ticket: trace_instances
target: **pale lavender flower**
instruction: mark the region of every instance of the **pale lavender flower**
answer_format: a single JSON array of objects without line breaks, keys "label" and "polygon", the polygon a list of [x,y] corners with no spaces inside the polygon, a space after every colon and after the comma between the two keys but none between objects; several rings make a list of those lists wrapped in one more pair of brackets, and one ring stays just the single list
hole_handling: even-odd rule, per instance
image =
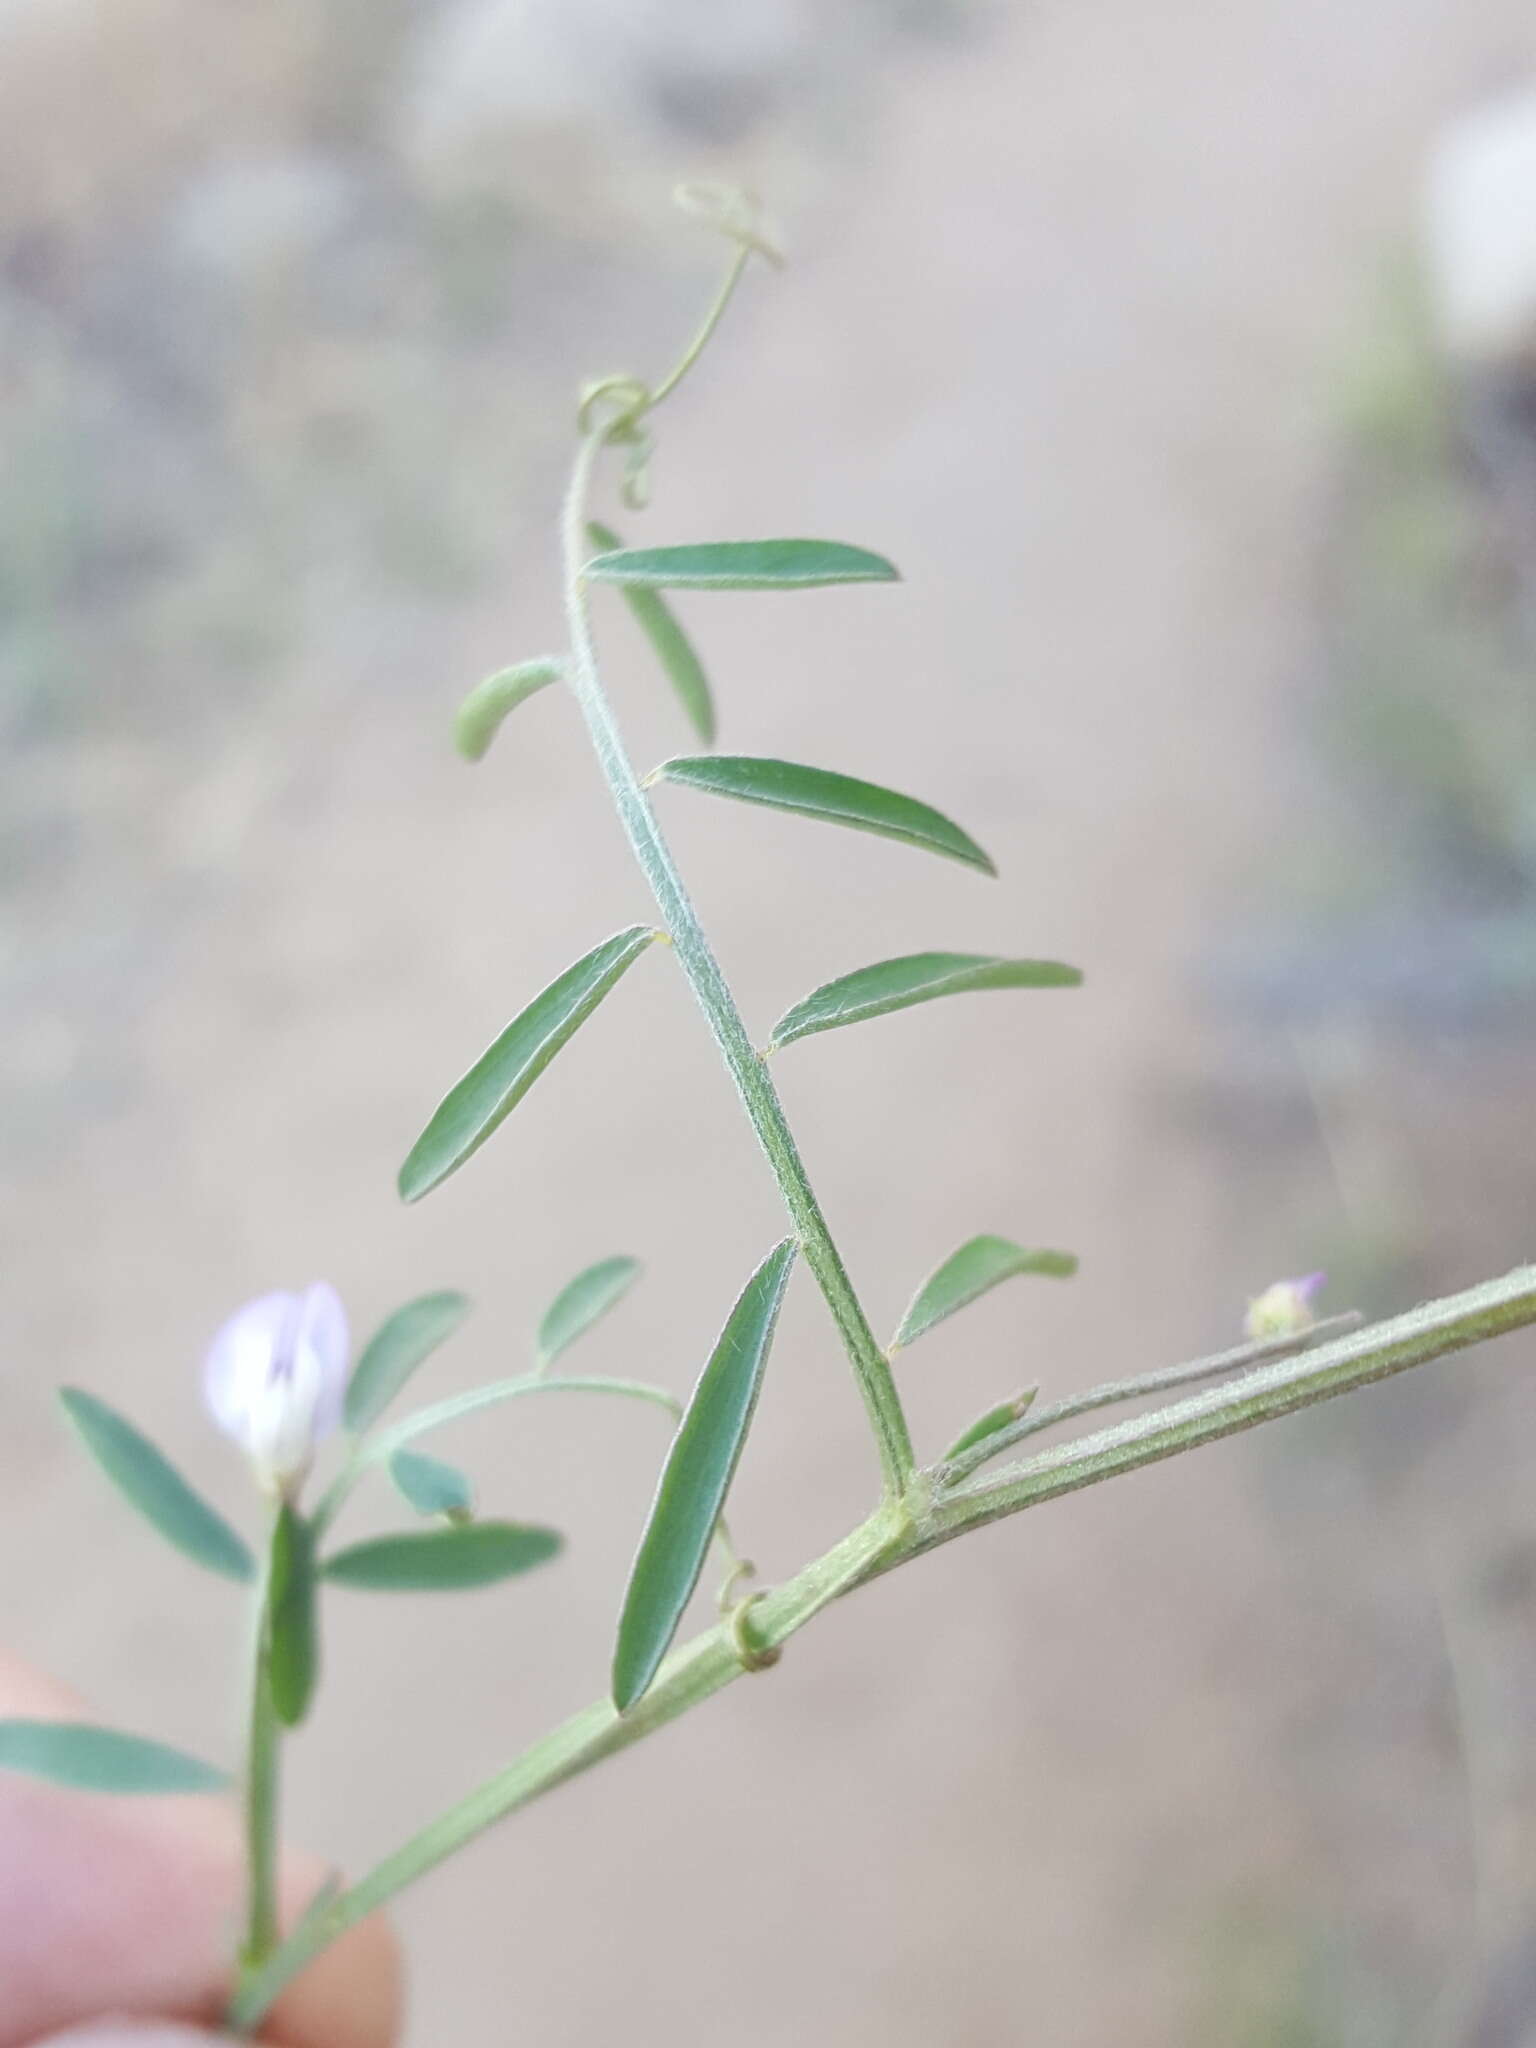
[{"label": "pale lavender flower", "polygon": [[222,1326],[209,1349],[204,1368],[204,1397],[217,1425],[245,1451],[262,1485],[275,1494],[291,1499],[309,1469],[318,1442],[337,1426],[341,1416],[348,1369],[349,1334],[345,1312],[334,1287],[319,1281],[300,1293],[273,1292],[246,1303]]},{"label": "pale lavender flower", "polygon": [[1313,1308],[1314,1299],[1326,1283],[1327,1275],[1321,1270],[1310,1274],[1276,1282],[1249,1303],[1244,1325],[1245,1336],[1254,1340],[1299,1334],[1310,1328],[1316,1320]]}]

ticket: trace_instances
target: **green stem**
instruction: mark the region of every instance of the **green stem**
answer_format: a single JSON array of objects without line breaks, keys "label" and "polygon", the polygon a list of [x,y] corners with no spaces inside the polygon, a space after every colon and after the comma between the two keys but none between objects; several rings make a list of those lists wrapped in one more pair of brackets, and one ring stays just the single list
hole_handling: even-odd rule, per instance
[{"label": "green stem", "polygon": [[[310,1519],[312,1541],[318,1542],[362,1478],[422,1435],[484,1409],[523,1396],[564,1392],[611,1395],[637,1401],[663,1410],[677,1423],[684,1413],[684,1403],[669,1391],[653,1384],[605,1376],[550,1376],[543,1371],[488,1384],[448,1398],[408,1415],[387,1430],[356,1445],[350,1457],[319,1502]],[[716,1539],[734,1576],[751,1570],[737,1551],[724,1515],[717,1518]]]},{"label": "green stem", "polygon": [[1143,1375],[1106,1382],[1052,1404],[1031,1407],[1019,1419],[993,1431],[944,1462],[937,1475],[941,1487],[950,1487],[1022,1440],[1097,1410],[1166,1392],[1188,1384],[1311,1349],[1346,1330],[1358,1328],[1363,1319],[1357,1311],[1347,1311],[1325,1319],[1298,1333],[1255,1340],[1206,1357]]},{"label": "green stem", "polygon": [[[606,1699],[576,1715],[424,1829],[299,1929],[267,1966],[241,1983],[229,2008],[228,2023],[240,2031],[254,2027],[283,1988],[328,1944],[498,1821],[601,1760],[634,1745],[745,1674],[729,1623],[721,1622],[672,1653],[643,1699],[621,1717]],[[899,1523],[894,1510],[884,1506],[872,1519],[783,1587],[764,1593],[751,1610],[754,1647],[770,1648],[787,1638],[868,1571],[895,1539]]]},{"label": "green stem", "polygon": [[[1355,1333],[1094,1435],[1053,1448],[985,1485],[962,1489],[914,1512],[891,1503],[789,1583],[765,1593],[751,1611],[753,1650],[775,1649],[836,1598],[958,1536],[1047,1500],[1159,1460],[1536,1322],[1536,1266],[1527,1268]],[[302,1926],[264,1966],[244,1979],[230,2008],[231,2025],[253,2028],[282,1989],[331,1941],[488,1828],[537,1797],[668,1724],[742,1675],[741,1655],[727,1623],[703,1632],[671,1654],[649,1693],[624,1717],[602,1700],[574,1717],[444,1814]]]},{"label": "green stem", "polygon": [[702,355],[717,327],[754,252],[750,246],[743,246],[738,251],[727,271],[715,298],[694,337],[670,372],[650,391],[646,410],[652,409],[673,393]]},{"label": "green stem", "polygon": [[1536,1267],[1525,1266],[1505,1276],[1337,1338],[1295,1358],[1257,1368],[1225,1384],[1045,1452],[991,1476],[988,1482],[943,1494],[928,1514],[922,1538],[909,1555],[1047,1500],[1255,1426],[1536,1322]]},{"label": "green stem", "polygon": [[242,1793],[246,1874],[245,1928],[240,1952],[243,1975],[265,1964],[276,1945],[279,1932],[278,1889],[278,1834],[281,1728],[273,1706],[270,1681],[270,1641],[271,1545],[270,1540],[258,1590],[249,1704],[249,1723]]},{"label": "green stem", "polygon": [[310,1519],[316,1540],[329,1526],[348,1497],[368,1471],[382,1464],[419,1436],[481,1410],[521,1396],[565,1392],[609,1394],[638,1400],[664,1409],[676,1419],[681,1417],[682,1405],[668,1390],[645,1383],[608,1377],[588,1376],[550,1377],[541,1372],[486,1384],[417,1411],[358,1445],[322,1497]]},{"label": "green stem", "polygon": [[870,1327],[811,1186],[774,1085],[749,1036],[623,745],[599,678],[587,610],[584,577],[586,499],[595,462],[604,444],[604,429],[596,428],[584,438],[573,471],[562,518],[565,599],[572,654],[567,674],[625,832],[656,901],[662,919],[773,1172],[808,1264],[825,1298],[851,1360],[877,1442],[887,1493],[899,1497],[911,1480],[915,1463],[908,1429],[889,1365]]}]

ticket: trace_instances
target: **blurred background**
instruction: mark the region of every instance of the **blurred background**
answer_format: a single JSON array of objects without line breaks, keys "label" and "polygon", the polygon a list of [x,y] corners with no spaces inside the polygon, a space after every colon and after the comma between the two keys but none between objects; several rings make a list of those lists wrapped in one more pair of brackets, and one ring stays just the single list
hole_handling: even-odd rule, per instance
[{"label": "blurred background", "polygon": [[[533,992],[604,933],[648,913],[570,707],[552,691],[521,711],[478,771],[451,753],[452,708],[480,675],[558,638],[551,524],[581,376],[669,362],[717,275],[720,247],[666,203],[679,175],[741,179],[768,195],[794,262],[750,277],[716,351],[660,423],[654,502],[627,539],[825,532],[893,555],[899,589],[679,602],[721,697],[725,745],[867,774],[938,802],[997,855],[1002,881],[771,814],[668,797],[664,820],[753,1023],[854,964],[927,946],[1039,953],[1084,966],[1082,994],[941,1005],[798,1046],[778,1071],[821,1194],[878,1327],[952,1246],[978,1230],[1077,1249],[1081,1278],[1009,1287],[928,1339],[906,1370],[923,1447],[1030,1380],[1054,1393],[1235,1341],[1247,1298],[1281,1274],[1328,1267],[1327,1307],[1387,1312],[1530,1255],[1536,976],[1536,29],[1523,2],[996,0],[4,0],[0,7],[0,933],[4,1631],[120,1722],[207,1752],[232,1742],[230,1599],[131,1524],[64,1435],[51,1390],[63,1378],[107,1394],[237,1508],[245,1480],[200,1411],[193,1378],[212,1328],[251,1293],[333,1277],[362,1331],[412,1293],[462,1286],[478,1314],[421,1384],[433,1394],[519,1369],[554,1289],[590,1259],[633,1251],[649,1276],[581,1360],[688,1386],[737,1287],[780,1227],[773,1192],[677,973],[644,961],[482,1156],[416,1211],[398,1207],[393,1172],[442,1090]],[[874,1588],[794,1642],[778,1671],[533,1809],[403,1903],[416,2047],[457,2042],[978,2043],[1507,2048],[1536,2041],[1536,1345],[1518,1340],[1009,1523]],[[654,1415],[571,1405],[503,1412],[455,1441],[491,1508],[571,1532],[557,1569],[455,1602],[329,1599],[329,1685],[291,1769],[294,1832],[355,1870],[602,1686],[619,1592],[663,1449]],[[865,1511],[874,1469],[841,1355],[805,1280],[795,1285],[732,1519],[771,1582]],[[642,763],[689,742],[619,608],[602,620],[614,694]]]}]

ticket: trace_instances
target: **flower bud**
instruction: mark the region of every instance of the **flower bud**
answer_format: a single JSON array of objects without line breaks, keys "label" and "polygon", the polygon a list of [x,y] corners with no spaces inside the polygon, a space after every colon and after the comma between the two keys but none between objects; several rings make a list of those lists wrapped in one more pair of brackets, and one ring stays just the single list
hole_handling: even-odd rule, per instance
[{"label": "flower bud", "polygon": [[277,1497],[292,1500],[308,1471],[317,1445],[340,1421],[347,1376],[349,1343],[346,1316],[336,1291],[321,1281],[299,1293],[273,1292],[245,1304],[221,1328],[208,1351],[204,1371],[204,1395],[215,1423],[245,1451],[262,1486]]},{"label": "flower bud", "polygon": [[1312,1305],[1316,1295],[1326,1283],[1326,1273],[1319,1271],[1301,1277],[1278,1281],[1250,1301],[1244,1323],[1245,1336],[1254,1341],[1300,1334],[1311,1328],[1316,1320]]}]

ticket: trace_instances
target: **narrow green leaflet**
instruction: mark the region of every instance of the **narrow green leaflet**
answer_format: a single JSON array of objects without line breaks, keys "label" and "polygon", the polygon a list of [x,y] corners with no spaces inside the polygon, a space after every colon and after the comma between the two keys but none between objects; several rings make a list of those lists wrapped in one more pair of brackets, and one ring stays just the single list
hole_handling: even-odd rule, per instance
[{"label": "narrow green leaflet", "polygon": [[814,539],[778,538],[773,539],[620,550],[601,554],[585,567],[588,578],[625,585],[706,590],[764,590],[799,589],[858,582],[887,582],[899,580],[899,572],[887,559],[870,551],[840,543]]},{"label": "narrow green leaflet", "polygon": [[399,1193],[408,1203],[419,1199],[461,1166],[489,1137],[638,956],[659,934],[651,928],[635,925],[604,941],[547,986],[513,1021],[441,1102],[408,1156],[399,1174]]},{"label": "narrow green leaflet", "polygon": [[1056,962],[966,954],[931,952],[910,955],[873,964],[820,986],[792,1008],[775,1024],[769,1046],[770,1052],[801,1038],[954,994],[997,989],[1074,987],[1082,983],[1081,971]]},{"label": "narrow green leaflet", "polygon": [[123,1496],[175,1547],[207,1569],[239,1582],[251,1581],[255,1574],[255,1560],[246,1544],[220,1515],[194,1492],[161,1452],[131,1424],[103,1401],[83,1390],[67,1387],[60,1390],[60,1402],[87,1449]]},{"label": "narrow green leaflet", "polygon": [[982,1235],[967,1241],[930,1276],[914,1297],[889,1348],[893,1352],[908,1345],[946,1318],[1002,1282],[1017,1275],[1034,1274],[1065,1278],[1077,1272],[1077,1260],[1072,1254],[1051,1250],[1029,1250],[1001,1237]]},{"label": "narrow green leaflet", "polygon": [[954,1441],[944,1453],[941,1462],[946,1463],[1021,1418],[1034,1402],[1039,1388],[1031,1387],[1015,1398],[997,1405],[979,1418]]},{"label": "narrow green leaflet", "polygon": [[268,1615],[269,1680],[274,1711],[285,1726],[296,1726],[305,1718],[313,1693],[318,1666],[314,1542],[309,1525],[287,1502],[280,1510],[273,1539]]},{"label": "narrow green leaflet", "polygon": [[467,1476],[454,1465],[425,1454],[400,1449],[390,1458],[388,1469],[393,1482],[411,1507],[424,1516],[442,1516],[458,1522],[472,1517],[474,1504],[473,1489]]},{"label": "narrow green leaflet", "polygon": [[454,1291],[441,1291],[416,1298],[393,1313],[372,1337],[359,1358],[346,1391],[344,1417],[347,1429],[356,1435],[371,1427],[427,1357],[454,1333],[470,1311],[468,1297]]},{"label": "narrow green leaflet", "polygon": [[718,795],[759,804],[881,835],[960,861],[990,874],[997,873],[991,858],[954,822],[921,801],[840,773],[769,758],[724,755],[671,758],[651,773],[648,783],[662,780]]},{"label": "narrow green leaflet", "polygon": [[322,1576],[339,1584],[366,1590],[397,1591],[461,1590],[485,1586],[532,1569],[557,1555],[564,1540],[552,1529],[501,1522],[471,1522],[372,1539],[344,1549],[323,1563]]},{"label": "narrow green leaflet", "polygon": [[[716,732],[715,710],[709,684],[698,656],[671,609],[655,589],[641,583],[621,583],[621,592],[634,618],[645,633],[702,745],[713,746]],[[596,522],[589,522],[587,530],[593,545],[604,551],[623,551],[618,534]]]},{"label": "narrow green leaflet", "polygon": [[497,671],[477,685],[461,704],[455,719],[455,742],[459,752],[468,760],[477,761],[485,756],[506,716],[523,701],[561,678],[564,668],[556,657],[541,657]]},{"label": "narrow green leaflet", "polygon": [[170,1747],[146,1739],[89,1724],[15,1719],[0,1721],[0,1768],[79,1790],[124,1795],[153,1795],[212,1792],[228,1784],[228,1774]]},{"label": "narrow green leaflet", "polygon": [[671,1642],[699,1576],[753,1416],[782,1299],[797,1246],[792,1238],[779,1244],[754,1273],[734,1307],[698,1383],[668,1455],[647,1526],[635,1560],[619,1624],[612,1674],[612,1698],[621,1712],[634,1705],[647,1690]]},{"label": "narrow green leaflet", "polygon": [[595,1263],[576,1275],[558,1294],[542,1318],[536,1338],[541,1367],[546,1367],[621,1299],[638,1277],[641,1269],[638,1260],[627,1255],[616,1255]]}]

